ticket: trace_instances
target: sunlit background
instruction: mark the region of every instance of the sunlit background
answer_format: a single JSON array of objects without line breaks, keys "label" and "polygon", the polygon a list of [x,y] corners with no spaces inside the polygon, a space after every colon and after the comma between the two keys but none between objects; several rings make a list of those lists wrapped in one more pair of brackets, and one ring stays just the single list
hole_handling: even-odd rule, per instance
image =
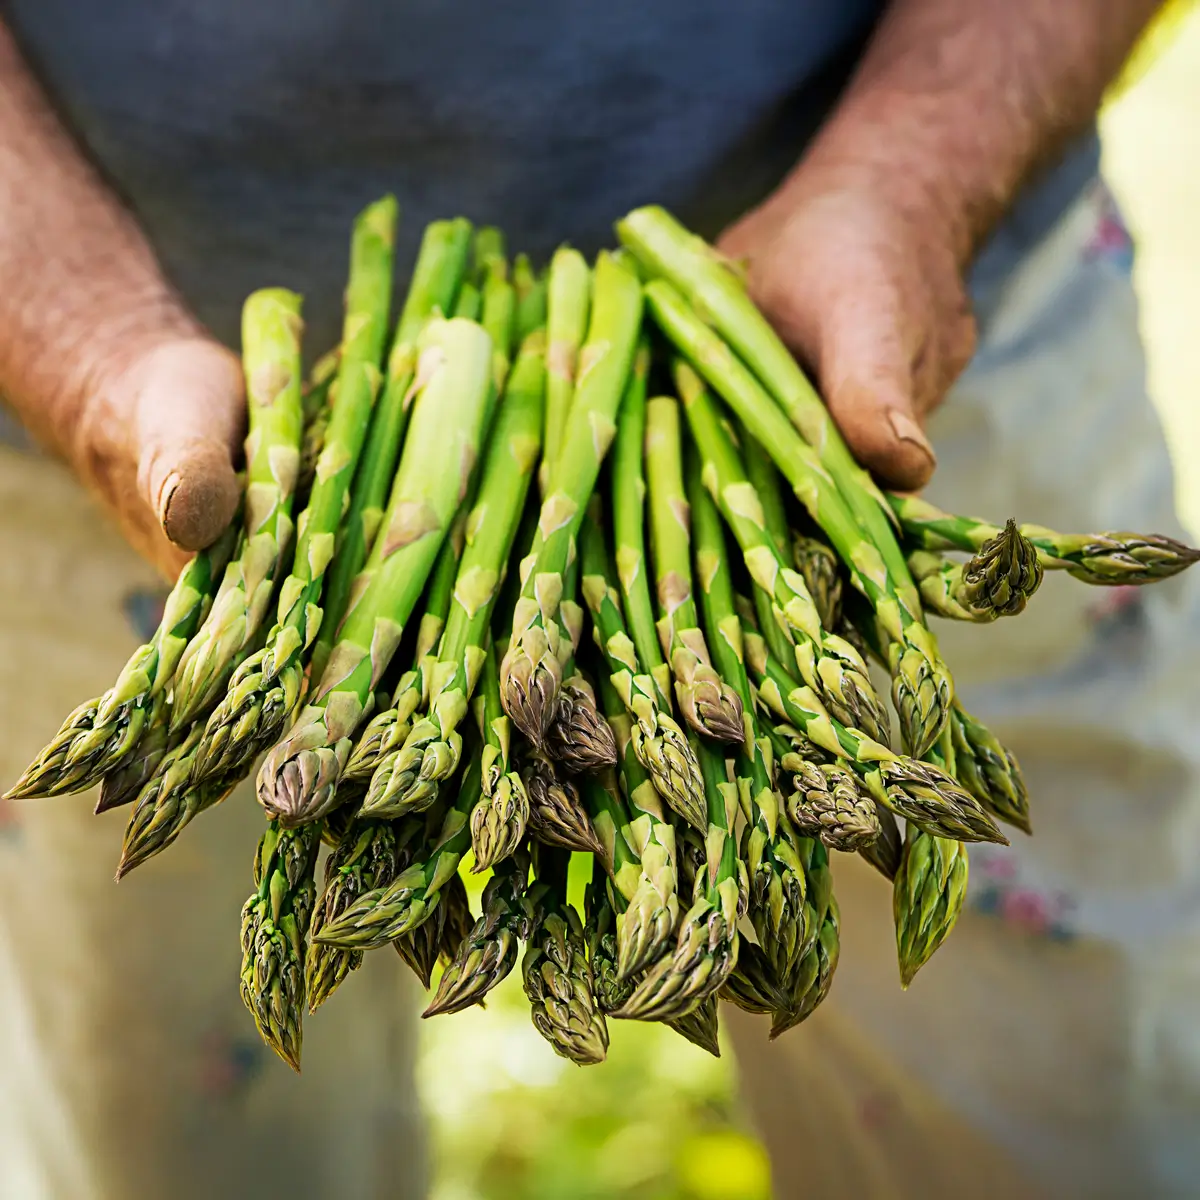
[{"label": "sunlit background", "polygon": [[[431,1122],[436,1181],[431,1200],[764,1200],[771,1195],[768,1163],[738,1100],[736,1068],[728,1048],[718,1062],[663,1027],[613,1022],[610,1058],[602,1068],[581,1069],[556,1058],[532,1027],[516,971],[483,1009],[423,1023],[419,1079],[424,1106]],[[1200,7],[1190,0],[1172,5],[1102,118],[1106,173],[1138,242],[1136,274],[1150,364],[1150,384],[1174,449],[1182,516],[1193,530],[1200,530],[1200,472],[1193,463],[1200,444],[1200,99]]]}]

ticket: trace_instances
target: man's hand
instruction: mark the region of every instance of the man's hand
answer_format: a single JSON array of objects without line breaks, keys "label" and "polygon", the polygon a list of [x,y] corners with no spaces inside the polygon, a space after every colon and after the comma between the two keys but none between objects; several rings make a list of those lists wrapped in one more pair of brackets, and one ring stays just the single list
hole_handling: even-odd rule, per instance
[{"label": "man's hand", "polygon": [[0,295],[0,391],[37,438],[62,456],[111,512],[134,547],[173,578],[188,552],[209,544],[232,518],[240,492],[234,469],[244,425],[243,383],[238,359],[199,328],[165,280],[133,220],[102,183],[63,130],[23,64],[7,30],[0,23],[0,275],[7,281]]},{"label": "man's hand", "polygon": [[893,0],[843,101],[804,159],[774,195],[726,232],[719,245],[731,257],[747,260],[749,291],[810,371],[856,456],[887,484],[910,491],[926,484],[936,461],[920,426],[970,359],[976,335],[963,279],[975,252],[1031,174],[1047,163],[1093,119],[1103,94],[1159,0]]},{"label": "man's hand", "polygon": [[858,459],[886,484],[905,490],[919,489],[928,481],[937,460],[921,426],[972,355],[975,331],[960,269],[936,225],[931,228],[920,212],[908,211],[868,176],[816,170],[797,174],[794,187],[778,193],[731,228],[719,243],[725,254],[748,262],[751,293],[787,343],[810,370],[831,412]]}]

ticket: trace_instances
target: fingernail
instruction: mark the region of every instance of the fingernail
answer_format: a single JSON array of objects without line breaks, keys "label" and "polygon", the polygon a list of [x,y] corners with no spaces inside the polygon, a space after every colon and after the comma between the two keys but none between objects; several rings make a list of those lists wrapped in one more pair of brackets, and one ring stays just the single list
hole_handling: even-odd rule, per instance
[{"label": "fingernail", "polygon": [[936,464],[936,455],[932,445],[915,420],[908,414],[900,410],[891,409],[887,414],[889,423],[896,437],[902,441],[918,447],[929,459],[931,463]]}]

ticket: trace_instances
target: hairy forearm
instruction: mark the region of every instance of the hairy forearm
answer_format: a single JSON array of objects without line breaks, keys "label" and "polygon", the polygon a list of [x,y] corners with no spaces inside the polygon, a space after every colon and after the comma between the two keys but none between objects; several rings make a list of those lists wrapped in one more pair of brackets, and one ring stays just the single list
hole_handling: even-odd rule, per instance
[{"label": "hairy forearm", "polygon": [[130,359],[164,337],[192,335],[195,327],[160,273],[153,254],[130,216],[75,146],[28,71],[8,30],[0,23],[0,280],[0,387],[38,438],[66,454],[77,433],[83,398],[95,390],[98,374],[120,371],[122,358]]},{"label": "hairy forearm", "polygon": [[896,0],[885,15],[842,102],[788,186],[801,186],[807,168],[820,163],[823,173],[872,173],[895,193],[897,203],[940,219],[960,265],[967,262],[1023,185],[1094,118],[1104,92],[1161,0]]}]

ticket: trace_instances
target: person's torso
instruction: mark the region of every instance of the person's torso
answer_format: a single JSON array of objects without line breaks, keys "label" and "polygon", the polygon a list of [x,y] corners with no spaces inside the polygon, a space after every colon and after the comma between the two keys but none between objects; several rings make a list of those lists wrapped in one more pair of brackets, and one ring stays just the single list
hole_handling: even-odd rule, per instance
[{"label": "person's torso", "polygon": [[706,0],[563,0],[548,5],[521,0],[186,0],[9,0],[0,7],[65,116],[137,212],[167,267],[204,318],[226,339],[235,336],[237,307],[246,291],[266,283],[290,283],[307,291],[314,336],[333,338],[350,218],[385,189],[397,193],[404,213],[400,263],[407,262],[425,221],[459,213],[506,228],[513,247],[543,258],[563,239],[590,250],[611,240],[611,222],[637,203],[663,202],[710,233],[763,195],[790,165],[833,97],[882,4],[877,0]]}]

